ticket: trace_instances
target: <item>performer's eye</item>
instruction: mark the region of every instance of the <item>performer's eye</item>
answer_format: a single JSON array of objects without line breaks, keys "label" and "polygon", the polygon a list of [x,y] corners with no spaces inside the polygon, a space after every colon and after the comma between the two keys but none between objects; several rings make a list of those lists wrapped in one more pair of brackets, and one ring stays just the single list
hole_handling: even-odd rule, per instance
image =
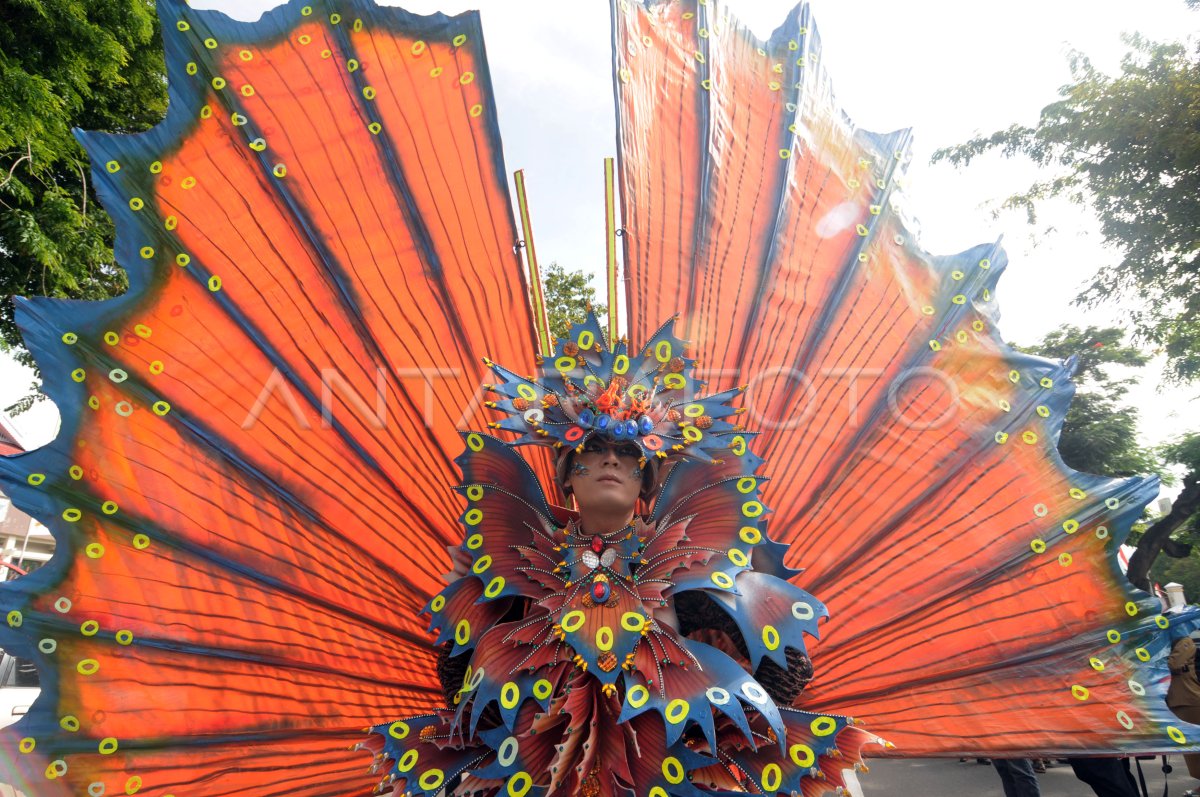
[{"label": "performer's eye", "polygon": [[641,458],[641,452],[638,447],[631,445],[623,445],[617,449],[617,455],[620,457]]},{"label": "performer's eye", "polygon": [[603,452],[606,448],[599,442],[594,440],[590,440],[584,445],[583,453],[592,454],[598,454]]}]

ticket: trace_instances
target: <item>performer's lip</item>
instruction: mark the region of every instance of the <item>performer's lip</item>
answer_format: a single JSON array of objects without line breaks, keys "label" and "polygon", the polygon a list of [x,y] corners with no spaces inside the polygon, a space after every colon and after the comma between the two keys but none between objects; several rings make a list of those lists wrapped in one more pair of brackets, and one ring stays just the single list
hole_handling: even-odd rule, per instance
[{"label": "performer's lip", "polygon": [[611,473],[607,473],[602,475],[597,478],[597,481],[610,481],[619,484],[623,482],[617,475]]}]

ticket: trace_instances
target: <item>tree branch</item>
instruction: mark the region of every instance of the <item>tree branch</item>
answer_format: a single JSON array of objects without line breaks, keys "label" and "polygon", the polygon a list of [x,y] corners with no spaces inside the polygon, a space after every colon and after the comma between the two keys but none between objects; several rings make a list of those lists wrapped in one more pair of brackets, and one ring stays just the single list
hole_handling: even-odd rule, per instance
[{"label": "tree branch", "polygon": [[82,200],[81,215],[86,219],[87,207],[87,176],[85,170],[81,164],[76,163],[76,167],[80,174],[81,178],[82,190],[81,194]]},{"label": "tree branch", "polygon": [[1162,553],[1172,558],[1187,558],[1190,554],[1193,546],[1188,543],[1182,543],[1172,539],[1167,539],[1163,546]]},{"label": "tree branch", "polygon": [[32,163],[31,141],[27,139],[27,153],[16,160],[11,167],[6,178],[0,184],[0,188],[2,188],[8,184],[13,178],[14,173],[17,168],[23,161],[28,160]]},{"label": "tree branch", "polygon": [[1136,550],[1130,560],[1126,578],[1135,586],[1145,590],[1149,589],[1149,571],[1159,553],[1166,553],[1170,556],[1180,557],[1179,550],[1186,546],[1170,540],[1170,535],[1200,510],[1200,474],[1192,472],[1184,479],[1184,489],[1174,503],[1170,512],[1147,530],[1138,543]]}]

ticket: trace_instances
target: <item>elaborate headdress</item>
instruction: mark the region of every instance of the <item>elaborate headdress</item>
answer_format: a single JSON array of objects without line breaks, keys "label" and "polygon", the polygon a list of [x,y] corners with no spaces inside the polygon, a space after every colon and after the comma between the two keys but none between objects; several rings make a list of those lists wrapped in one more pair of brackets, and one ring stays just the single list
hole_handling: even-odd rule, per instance
[{"label": "elaborate headdress", "polygon": [[673,456],[711,462],[714,453],[728,448],[727,436],[737,428],[727,419],[744,411],[728,404],[742,389],[735,389],[708,396],[697,395],[704,383],[694,378],[694,360],[686,356],[686,343],[673,335],[674,319],[663,325],[639,351],[631,352],[625,339],[609,344],[603,327],[590,309],[584,322],[573,326],[567,340],[556,341],[554,355],[540,360],[540,379],[525,378],[489,360],[488,365],[502,381],[486,387],[504,397],[487,405],[510,416],[490,426],[519,434],[513,445],[534,444],[581,450],[585,442],[593,437],[612,442],[636,443],[645,458],[664,459]]},{"label": "elaborate headdress", "polygon": [[738,388],[707,396],[698,395],[704,384],[694,374],[695,360],[687,356],[687,342],[674,336],[674,319],[663,325],[639,351],[631,351],[626,340],[609,341],[606,330],[589,308],[583,322],[572,326],[566,340],[555,341],[553,355],[539,358],[540,378],[524,378],[496,363],[486,362],[501,382],[484,386],[500,397],[486,405],[507,415],[489,426],[517,434],[514,445],[541,445],[555,448],[558,483],[563,485],[571,452],[581,452],[590,439],[637,445],[645,470],[642,498],[651,499],[666,471],[661,466],[670,460],[712,461],[713,456],[727,447],[727,436],[738,428],[731,419],[745,411],[729,404],[742,390]]}]

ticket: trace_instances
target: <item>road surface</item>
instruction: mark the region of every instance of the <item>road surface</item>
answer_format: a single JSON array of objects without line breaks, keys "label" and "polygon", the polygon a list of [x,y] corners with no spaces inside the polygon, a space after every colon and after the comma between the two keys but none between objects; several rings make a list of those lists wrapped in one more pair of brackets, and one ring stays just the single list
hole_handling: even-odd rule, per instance
[{"label": "road surface", "polygon": [[[991,765],[978,765],[974,758],[962,764],[956,759],[927,759],[893,760],[877,759],[869,762],[869,771],[857,776],[860,797],[1004,797],[1001,780]],[[1168,763],[1174,771],[1164,776],[1161,757],[1140,762],[1149,795],[1156,797],[1163,794],[1164,782],[1169,783],[1169,794],[1176,797],[1189,788],[1200,787],[1200,781],[1190,778],[1180,756],[1168,756]],[[1094,797],[1092,790],[1075,777],[1069,765],[1057,764],[1038,776],[1042,797]]]}]

